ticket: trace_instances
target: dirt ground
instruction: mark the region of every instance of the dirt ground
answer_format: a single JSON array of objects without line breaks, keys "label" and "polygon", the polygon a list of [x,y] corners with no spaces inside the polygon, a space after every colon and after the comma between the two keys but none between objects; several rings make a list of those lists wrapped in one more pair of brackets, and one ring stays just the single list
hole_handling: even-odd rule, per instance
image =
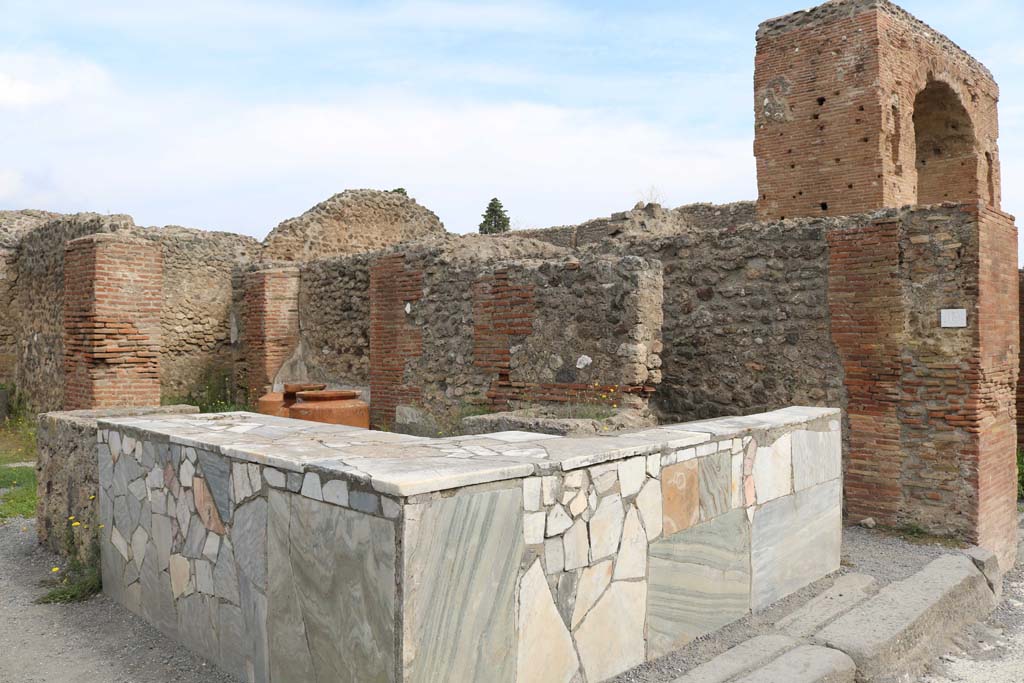
[{"label": "dirt ground", "polygon": [[27,520],[13,519],[0,523],[0,683],[224,683],[233,680],[166,638],[142,621],[100,595],[84,603],[65,605],[39,605],[32,602],[47,591],[39,583],[57,563],[56,557],[36,545],[34,523]]}]

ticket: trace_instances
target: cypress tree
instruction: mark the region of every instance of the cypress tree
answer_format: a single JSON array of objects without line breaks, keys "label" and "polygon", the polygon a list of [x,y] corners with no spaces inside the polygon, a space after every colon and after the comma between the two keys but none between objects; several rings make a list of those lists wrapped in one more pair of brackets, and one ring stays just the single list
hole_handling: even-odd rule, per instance
[{"label": "cypress tree", "polygon": [[494,234],[507,232],[510,228],[510,220],[502,204],[498,198],[492,198],[489,203],[483,215],[483,219],[479,226],[479,232],[482,234]]}]

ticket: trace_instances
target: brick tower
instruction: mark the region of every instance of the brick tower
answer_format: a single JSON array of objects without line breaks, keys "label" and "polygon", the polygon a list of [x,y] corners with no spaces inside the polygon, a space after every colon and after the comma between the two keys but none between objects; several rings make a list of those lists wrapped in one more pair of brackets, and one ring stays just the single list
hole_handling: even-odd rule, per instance
[{"label": "brick tower", "polygon": [[1016,388],[1019,359],[1017,240],[1013,217],[1001,213],[998,147],[997,86],[988,70],[954,43],[886,0],[834,0],[818,7],[765,22],[758,29],[755,74],[755,152],[758,174],[758,212],[763,220],[863,214],[883,209],[948,203],[943,210],[908,209],[869,219],[862,217],[829,230],[829,301],[831,334],[844,368],[847,437],[844,461],[844,495],[847,514],[854,521],[868,517],[890,526],[913,525],[937,534],[957,536],[995,551],[1006,568],[1016,554]]},{"label": "brick tower", "polygon": [[990,208],[1000,209],[997,106],[999,90],[987,68],[946,38],[887,0],[836,0],[818,7],[764,22],[758,29],[755,72],[756,155],[759,187],[758,208],[762,218],[851,215],[886,207],[981,201]]}]

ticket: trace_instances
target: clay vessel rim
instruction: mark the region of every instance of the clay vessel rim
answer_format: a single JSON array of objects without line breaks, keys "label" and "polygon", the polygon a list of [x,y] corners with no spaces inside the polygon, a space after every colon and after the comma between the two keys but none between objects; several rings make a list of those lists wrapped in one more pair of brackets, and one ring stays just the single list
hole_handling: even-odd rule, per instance
[{"label": "clay vessel rim", "polygon": [[354,399],[359,397],[360,392],[353,390],[318,390],[316,391],[301,391],[297,393],[298,398],[305,401],[320,401],[337,400]]}]

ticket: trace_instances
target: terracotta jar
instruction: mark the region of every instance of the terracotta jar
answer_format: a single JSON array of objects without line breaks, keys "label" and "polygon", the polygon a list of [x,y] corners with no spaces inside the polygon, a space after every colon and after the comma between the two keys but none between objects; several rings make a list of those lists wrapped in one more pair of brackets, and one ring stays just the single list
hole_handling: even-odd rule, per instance
[{"label": "terracotta jar", "polygon": [[295,419],[299,419],[364,428],[369,429],[369,407],[367,403],[359,399],[360,392],[351,390],[333,390],[331,391],[301,391],[297,393],[298,401],[289,407],[289,416]]},{"label": "terracotta jar", "polygon": [[272,415],[282,417],[290,417],[289,412],[290,406],[297,402],[297,393],[303,391],[313,391],[325,389],[326,385],[314,383],[285,383],[283,392],[269,392],[257,400],[257,411],[262,414]]}]

